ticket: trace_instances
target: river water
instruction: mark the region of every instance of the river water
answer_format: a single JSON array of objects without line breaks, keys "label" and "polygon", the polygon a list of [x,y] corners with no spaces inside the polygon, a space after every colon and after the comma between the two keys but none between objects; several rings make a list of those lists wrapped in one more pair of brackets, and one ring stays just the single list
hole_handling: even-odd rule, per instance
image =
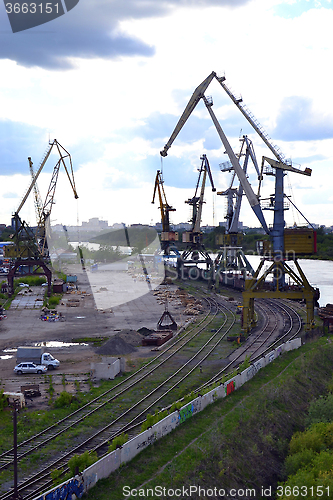
[{"label": "river water", "polygon": [[[309,282],[313,286],[319,288],[320,294],[319,305],[322,307],[329,303],[333,304],[333,261],[316,260],[308,259],[299,259],[298,262]],[[258,266],[260,261],[260,256],[246,256],[255,270]],[[290,262],[287,263],[294,271],[295,266]]]},{"label": "river water", "polygon": [[[322,307],[329,303],[333,304],[333,261],[316,260],[308,259],[299,259],[298,262],[309,282],[313,286],[319,288],[320,294],[319,304]],[[254,269],[257,269],[260,262],[260,256],[248,255],[246,256]],[[95,250],[99,248],[99,244],[93,244],[86,242],[81,244]],[[295,269],[291,261],[287,264],[293,269]],[[71,242],[72,246],[77,246],[78,242]],[[129,247],[125,247],[123,251],[128,251]],[[212,258],[217,257],[213,253]]]}]

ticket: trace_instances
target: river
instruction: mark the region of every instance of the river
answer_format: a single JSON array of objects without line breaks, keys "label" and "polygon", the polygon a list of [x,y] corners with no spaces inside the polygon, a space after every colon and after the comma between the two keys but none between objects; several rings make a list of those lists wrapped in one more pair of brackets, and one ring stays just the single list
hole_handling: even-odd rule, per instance
[{"label": "river", "polygon": [[[307,278],[311,285],[320,289],[320,296],[319,303],[321,307],[325,306],[328,302],[333,304],[333,261],[316,260],[308,259],[299,259],[298,261]],[[254,269],[258,267],[260,260],[260,256],[247,255],[247,257]],[[81,244],[91,249],[96,250],[99,248],[99,244],[94,243],[82,242]],[[128,246],[120,249],[125,252],[129,250]],[[71,245],[78,246],[78,242],[71,242]],[[289,266],[294,269],[292,262],[288,262]],[[212,255],[213,259],[217,255]]]},{"label": "river", "polygon": [[[326,306],[327,303],[333,303],[333,261],[305,259],[299,259],[298,262],[309,282],[313,286],[319,288],[320,292],[320,296],[319,303],[321,307]],[[258,266],[260,261],[260,256],[246,256],[255,270]],[[296,267],[289,261],[288,264],[293,270]]]}]

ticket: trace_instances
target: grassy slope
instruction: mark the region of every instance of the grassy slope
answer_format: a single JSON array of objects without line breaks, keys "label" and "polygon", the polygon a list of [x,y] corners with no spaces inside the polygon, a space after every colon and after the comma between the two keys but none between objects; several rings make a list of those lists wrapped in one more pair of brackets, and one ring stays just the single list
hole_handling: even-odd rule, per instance
[{"label": "grassy slope", "polygon": [[274,488],[277,482],[283,478],[283,461],[287,453],[289,440],[294,432],[304,427],[306,412],[310,400],[325,392],[332,378],[333,356],[333,343],[327,341],[326,337],[306,345],[297,351],[289,352],[258,373],[256,377],[226,399],[215,403],[167,436],[145,450],[129,463],[123,466],[108,478],[99,482],[88,494],[86,498],[97,500],[124,499],[122,487],[126,484],[132,488],[153,487],[157,485],[168,488],[180,488],[184,486],[197,485],[207,488],[255,488],[259,495],[262,486]]}]

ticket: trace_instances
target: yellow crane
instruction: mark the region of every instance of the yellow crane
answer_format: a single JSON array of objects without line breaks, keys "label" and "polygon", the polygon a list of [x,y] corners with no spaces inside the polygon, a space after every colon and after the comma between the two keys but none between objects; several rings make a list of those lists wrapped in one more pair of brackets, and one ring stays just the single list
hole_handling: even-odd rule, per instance
[{"label": "yellow crane", "polygon": [[161,247],[164,255],[169,255],[172,251],[178,255],[179,253],[174,244],[175,241],[178,241],[178,233],[170,230],[170,219],[169,212],[177,210],[169,205],[166,198],[164,187],[164,183],[161,170],[157,170],[152,203],[156,202],[155,201],[156,193],[158,193],[159,202],[159,206],[161,214],[162,230],[160,239],[161,241]]}]

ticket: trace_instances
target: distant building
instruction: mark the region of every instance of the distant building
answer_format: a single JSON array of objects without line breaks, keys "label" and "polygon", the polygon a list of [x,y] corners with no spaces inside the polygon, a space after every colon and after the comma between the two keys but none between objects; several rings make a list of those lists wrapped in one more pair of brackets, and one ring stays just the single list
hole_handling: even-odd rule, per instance
[{"label": "distant building", "polygon": [[191,230],[192,226],[192,224],[187,222],[184,222],[174,225],[174,229],[175,231],[184,230],[188,231]]},{"label": "distant building", "polygon": [[82,228],[90,229],[94,230],[98,229],[102,230],[103,229],[107,229],[108,227],[108,221],[99,220],[96,216],[95,218],[91,218],[88,222],[82,222]]},{"label": "distant building", "polygon": [[[226,221],[219,222],[219,226],[227,228],[228,224],[228,223],[227,219]],[[245,228],[244,227],[243,222],[239,221],[238,222],[238,230],[241,231]]]}]

